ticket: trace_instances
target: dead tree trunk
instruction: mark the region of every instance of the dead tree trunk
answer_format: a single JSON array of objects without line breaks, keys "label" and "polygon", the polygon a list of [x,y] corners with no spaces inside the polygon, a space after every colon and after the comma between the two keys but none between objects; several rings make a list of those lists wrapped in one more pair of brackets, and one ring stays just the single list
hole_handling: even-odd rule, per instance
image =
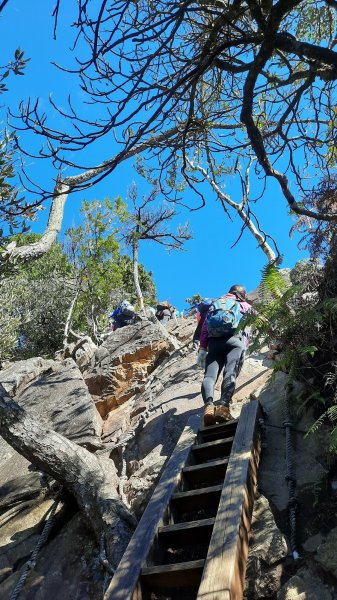
[{"label": "dead tree trunk", "polygon": [[76,304],[80,291],[80,283],[77,287],[74,297],[71,302],[68,312],[64,329],[63,344],[64,349],[68,343],[68,339],[70,331],[72,319],[72,317]]},{"label": "dead tree trunk", "polygon": [[[133,266],[133,274],[135,287],[139,302],[140,310],[144,311],[144,299],[139,280],[139,265],[138,261],[139,247],[139,237],[134,237],[132,244]],[[136,236],[138,232],[137,230]]]},{"label": "dead tree trunk", "polygon": [[101,460],[83,448],[52,430],[44,427],[38,422],[30,417],[6,392],[0,384],[0,433],[10,445],[34,465],[51,476],[63,485],[75,498],[79,507],[87,518],[89,523],[98,542],[104,540],[107,557],[112,567],[116,567],[126,547],[136,523],[134,518],[119,498],[116,488],[118,483],[111,461]]}]

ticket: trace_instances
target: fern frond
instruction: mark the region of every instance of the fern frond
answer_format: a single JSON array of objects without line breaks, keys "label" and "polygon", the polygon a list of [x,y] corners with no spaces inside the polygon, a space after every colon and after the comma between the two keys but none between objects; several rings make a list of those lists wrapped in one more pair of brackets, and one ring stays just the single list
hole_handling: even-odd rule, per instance
[{"label": "fern frond", "polygon": [[282,276],[278,268],[273,264],[267,264],[262,271],[260,288],[263,296],[275,298],[280,298],[287,289],[289,287]]},{"label": "fern frond", "polygon": [[328,408],[325,414],[330,420],[333,423],[337,421],[337,406],[335,405],[333,406]]},{"label": "fern frond", "polygon": [[325,419],[325,413],[324,413],[316,420],[308,430],[304,437],[306,437],[311,434],[316,432],[322,425]]},{"label": "fern frond", "polygon": [[333,315],[333,316],[337,316],[337,298],[326,298],[326,299],[322,301],[321,306],[324,311],[329,313]]},{"label": "fern frond", "polygon": [[337,427],[336,427],[332,430],[331,435],[331,439],[328,448],[329,452],[336,454],[337,452]]}]

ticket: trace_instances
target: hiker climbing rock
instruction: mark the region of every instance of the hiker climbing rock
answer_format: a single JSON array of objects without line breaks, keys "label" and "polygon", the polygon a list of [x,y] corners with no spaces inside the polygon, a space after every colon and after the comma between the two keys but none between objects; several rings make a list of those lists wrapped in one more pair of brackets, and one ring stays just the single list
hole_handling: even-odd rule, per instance
[{"label": "hiker climbing rock", "polygon": [[158,320],[163,324],[161,325],[166,325],[173,316],[175,312],[176,309],[166,301],[164,301],[157,305],[156,316]]},{"label": "hiker climbing rock", "polygon": [[136,316],[135,308],[126,300],[125,300],[119,304],[119,306],[108,316],[112,321],[112,328],[114,332],[117,329],[125,326],[130,325],[135,323],[137,319],[137,314]]},{"label": "hiker climbing rock", "polygon": [[[242,332],[236,333],[236,329],[241,319],[242,315],[252,310],[251,305],[246,302],[246,291],[244,287],[239,285],[233,285],[227,294],[213,302],[207,314],[202,327],[200,341],[200,348],[197,361],[198,366],[205,364],[205,373],[201,390],[204,403],[204,424],[207,426],[233,419],[229,410],[229,405],[235,389],[236,378],[242,366],[246,349],[247,337]],[[222,369],[224,369],[220,401],[214,404],[214,387]]]}]

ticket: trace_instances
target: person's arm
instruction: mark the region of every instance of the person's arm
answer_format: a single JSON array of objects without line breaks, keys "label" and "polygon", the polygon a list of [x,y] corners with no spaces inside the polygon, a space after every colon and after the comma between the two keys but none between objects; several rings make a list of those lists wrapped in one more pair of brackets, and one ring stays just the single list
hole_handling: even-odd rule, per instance
[{"label": "person's arm", "polygon": [[[240,302],[240,310],[242,315],[247,315],[251,314],[252,315],[256,315],[257,311],[248,303],[244,301],[245,302]],[[251,328],[250,326],[247,328],[243,328],[242,331],[242,339],[245,345],[246,350],[249,346],[251,337],[250,331],[251,333]]]},{"label": "person's arm", "polygon": [[200,349],[207,350],[208,344],[208,334],[207,323],[207,319],[205,318],[202,326],[200,338]]}]

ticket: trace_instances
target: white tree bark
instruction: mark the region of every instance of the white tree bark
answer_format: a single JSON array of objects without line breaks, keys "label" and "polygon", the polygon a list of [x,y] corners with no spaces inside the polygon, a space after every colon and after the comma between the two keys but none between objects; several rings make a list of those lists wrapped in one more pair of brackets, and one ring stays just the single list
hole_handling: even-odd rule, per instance
[{"label": "white tree bark", "polygon": [[1,262],[7,262],[12,263],[18,261],[23,262],[27,262],[38,258],[47,252],[55,241],[61,229],[63,218],[64,208],[70,189],[70,187],[59,180],[56,184],[48,221],[46,229],[41,238],[36,242],[25,246],[17,247],[10,244],[8,248],[1,254]]},{"label": "white tree bark", "polygon": [[133,267],[133,274],[135,287],[139,302],[140,310],[144,311],[144,299],[139,280],[139,264],[138,260],[139,250],[139,242],[138,238],[134,238],[132,244]]},{"label": "white tree bark", "polygon": [[62,180],[58,178],[54,190],[52,202],[47,226],[45,231],[39,241],[25,246],[16,247],[15,244],[10,243],[6,250],[0,253],[0,265],[12,264],[16,262],[26,262],[37,259],[49,251],[52,245],[56,240],[62,226],[65,204],[70,192],[78,186],[87,183],[90,188],[94,183],[95,178],[104,173],[112,172],[116,167],[124,161],[164,142],[176,134],[180,130],[178,125],[156,136],[137,145],[130,149],[123,151],[93,168],[85,171],[77,175],[67,177]]},{"label": "white tree bark", "polygon": [[259,246],[267,257],[269,262],[274,262],[277,257],[275,253],[267,242],[265,237],[256,227],[244,208],[246,202],[237,203],[232,200],[229,195],[224,193],[219,186],[204,168],[195,164],[187,158],[190,168],[198,170],[209,183],[224,207],[225,208],[224,204],[229,206],[234,209],[257,241]]},{"label": "white tree bark", "polygon": [[76,304],[80,291],[80,286],[78,286],[76,290],[76,292],[72,301],[70,305],[65,325],[64,330],[63,345],[64,349],[68,342],[68,338],[71,326],[72,317]]}]

